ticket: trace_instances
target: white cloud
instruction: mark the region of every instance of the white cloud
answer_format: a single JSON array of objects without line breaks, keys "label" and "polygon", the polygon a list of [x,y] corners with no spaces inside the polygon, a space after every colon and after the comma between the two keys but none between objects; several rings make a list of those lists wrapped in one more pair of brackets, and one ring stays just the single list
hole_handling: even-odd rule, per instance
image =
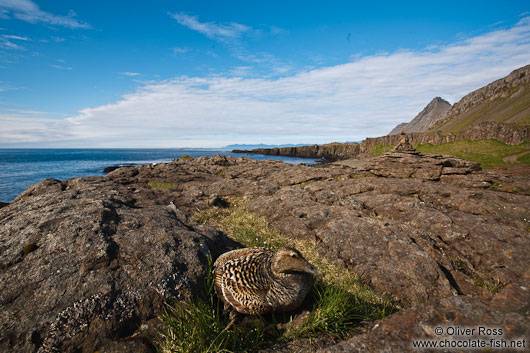
[{"label": "white cloud", "polygon": [[0,36],[0,48],[6,49],[25,50],[27,49],[23,46],[14,42],[15,41],[31,41],[31,39],[27,37],[15,35],[11,35],[5,34]]},{"label": "white cloud", "polygon": [[[213,40],[220,42],[225,46],[233,57],[245,62],[255,64],[267,70],[276,70],[276,74],[280,73],[273,66],[281,66],[285,68],[289,66],[281,62],[271,54],[260,52],[251,52],[246,48],[246,44],[243,38],[258,39],[266,32],[272,35],[279,35],[285,32],[282,28],[272,26],[265,31],[259,29],[255,29],[249,26],[233,22],[227,23],[205,22],[200,22],[197,16],[190,15],[182,13],[169,13],[170,16],[177,20],[178,23],[190,29],[198,32]],[[181,54],[187,52],[188,48],[174,48],[174,54]],[[207,54],[217,58],[216,53],[208,50]]]},{"label": "white cloud", "polygon": [[121,72],[120,74],[124,76],[131,77],[139,76],[140,74],[141,73],[133,72]]},{"label": "white cloud", "polygon": [[55,15],[40,9],[37,4],[30,0],[0,0],[0,18],[7,19],[11,16],[23,21],[31,23],[36,23],[40,22],[52,25],[58,25],[71,28],[92,28],[89,24],[75,19],[76,14],[71,10],[67,16]]},{"label": "white cloud", "polygon": [[64,65],[58,64],[51,64],[50,66],[56,69],[69,71],[73,69],[71,68],[73,67]]},{"label": "white cloud", "polygon": [[60,130],[69,137],[62,145],[120,147],[180,147],[184,146],[211,147],[235,143],[323,143],[335,141],[355,141],[370,136],[380,136],[386,134],[398,123],[411,120],[434,96],[441,96],[453,103],[469,92],[506,75],[513,70],[530,63],[530,18],[525,18],[512,28],[494,31],[449,45],[440,46],[423,51],[405,51],[355,58],[344,64],[309,71],[274,79],[233,77],[234,72],[243,72],[247,67],[235,67],[233,74],[202,77],[179,77],[169,80],[148,83],[132,93],[125,95],[115,103],[81,110],[78,115],[64,120]]},{"label": "white cloud", "polygon": [[0,48],[11,50],[11,49],[18,50],[24,50],[27,49],[23,46],[19,44],[15,43],[7,38],[3,37],[0,37]]},{"label": "white cloud", "polygon": [[31,41],[32,40],[27,37],[20,36],[14,35],[2,35],[3,38],[17,40],[27,41]]},{"label": "white cloud", "polygon": [[2,127],[0,130],[0,145],[20,144],[22,142],[26,145],[36,143],[42,145],[50,142],[65,141],[70,137],[68,133],[64,128],[65,126],[64,121],[56,119],[37,117],[30,111],[27,115],[23,112],[17,112],[13,113],[0,113],[0,120]]},{"label": "white cloud", "polygon": [[240,38],[243,34],[253,32],[255,31],[251,27],[241,24],[233,22],[225,24],[221,24],[213,22],[200,22],[197,16],[193,16],[180,12],[182,13],[170,13],[170,16],[174,18],[180,24],[192,30],[197,31],[211,39],[221,41],[232,40]]},{"label": "white cloud", "polygon": [[174,48],[173,49],[173,54],[175,55],[180,54],[184,54],[190,51],[189,50],[188,48],[176,47]]}]

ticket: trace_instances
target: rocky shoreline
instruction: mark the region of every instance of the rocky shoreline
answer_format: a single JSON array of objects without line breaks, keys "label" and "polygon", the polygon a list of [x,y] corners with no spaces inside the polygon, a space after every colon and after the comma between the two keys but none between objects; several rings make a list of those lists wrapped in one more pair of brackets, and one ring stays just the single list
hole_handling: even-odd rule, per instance
[{"label": "rocky shoreline", "polygon": [[250,150],[233,150],[232,153],[244,153],[309,158],[319,158],[330,162],[355,158],[361,158],[372,148],[378,145],[385,146],[396,146],[405,135],[412,144],[432,144],[436,145],[444,143],[465,140],[474,141],[484,139],[494,139],[510,145],[517,145],[530,140],[530,127],[517,125],[492,122],[482,122],[470,126],[457,134],[443,134],[440,132],[419,132],[384,136],[375,138],[367,138],[360,143],[334,143],[328,144],[278,148],[262,148]]},{"label": "rocky shoreline", "polygon": [[320,347],[322,352],[413,352],[412,341],[419,339],[440,339],[433,331],[436,327],[456,326],[470,328],[481,326],[503,329],[502,339],[526,339],[530,338],[530,178],[530,169],[482,171],[479,165],[453,157],[418,154],[404,141],[397,149],[380,157],[314,167],[221,156],[182,159],[155,165],[120,167],[103,177],[78,178],[62,181],[48,179],[30,187],[10,204],[0,209],[0,350],[27,352],[125,352],[151,352],[158,323],[157,316],[163,302],[195,295],[205,274],[206,254],[218,255],[239,245],[217,229],[199,224],[193,217],[199,211],[214,207],[214,201],[234,197],[247,200],[246,209],[264,217],[287,238],[314,243],[319,254],[361,275],[369,287],[399,304],[402,310],[380,321],[367,323],[351,338],[335,345]]}]

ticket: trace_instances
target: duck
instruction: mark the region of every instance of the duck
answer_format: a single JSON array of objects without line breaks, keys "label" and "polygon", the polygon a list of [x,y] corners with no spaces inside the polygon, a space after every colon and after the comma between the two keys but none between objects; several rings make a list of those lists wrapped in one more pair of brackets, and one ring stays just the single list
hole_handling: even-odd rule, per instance
[{"label": "duck", "polygon": [[237,314],[265,314],[273,312],[286,312],[294,310],[300,306],[310,290],[316,277],[321,273],[313,265],[306,260],[298,250],[290,247],[279,248],[276,252],[263,247],[253,247],[234,250],[222,254],[215,262],[213,266],[213,275],[215,291],[219,299],[223,302],[233,321]]}]

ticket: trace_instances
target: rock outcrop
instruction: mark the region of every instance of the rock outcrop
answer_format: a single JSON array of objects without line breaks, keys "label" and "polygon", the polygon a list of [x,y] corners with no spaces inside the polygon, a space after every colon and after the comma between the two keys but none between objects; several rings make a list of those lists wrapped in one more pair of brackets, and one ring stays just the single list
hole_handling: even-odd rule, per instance
[{"label": "rock outcrop", "polygon": [[438,325],[497,326],[506,328],[509,337],[528,336],[530,321],[528,302],[530,247],[529,227],[530,193],[529,167],[522,167],[521,173],[483,172],[474,164],[450,157],[417,154],[405,140],[396,150],[353,167],[335,164],[317,168],[307,166],[220,156],[183,159],[156,165],[118,168],[103,177],[81,178],[64,181],[46,180],[29,188],[12,203],[0,209],[0,350],[25,352],[76,351],[152,351],[153,332],[157,324],[156,315],[163,301],[193,294],[200,286],[204,275],[205,255],[209,250],[215,256],[236,246],[224,233],[196,224],[192,215],[217,203],[219,207],[230,207],[215,201],[235,197],[247,200],[246,209],[265,217],[285,237],[315,243],[318,254],[362,275],[365,282],[379,294],[390,297],[405,309],[379,322],[367,324],[366,331],[327,350],[331,352],[350,351],[407,351],[412,338],[431,338],[430,329]]},{"label": "rock outcrop", "polygon": [[407,123],[402,123],[395,127],[388,135],[398,135],[402,133],[421,132],[425,132],[433,128],[440,118],[451,108],[451,104],[445,100],[439,97],[435,97],[411,122]]},{"label": "rock outcrop", "polygon": [[135,196],[134,190],[112,180],[94,177],[61,181],[48,179],[29,188],[11,204],[3,209],[0,218],[0,280],[2,287],[0,294],[0,351],[35,352],[122,352],[127,351],[142,352],[153,351],[147,335],[152,338],[156,316],[164,301],[182,297],[200,286],[204,276],[205,254],[208,250],[223,251],[227,239],[213,229],[193,229],[181,211],[164,205],[141,205]]},{"label": "rock outcrop", "polygon": [[413,147],[409,141],[408,136],[404,136],[392,151],[386,153],[381,157],[375,158],[358,170],[370,172],[376,176],[385,177],[412,178],[419,178],[427,180],[439,180],[442,176],[470,174],[481,169],[480,164],[471,162],[453,157],[431,154],[427,156],[420,155]]},{"label": "rock outcrop", "polygon": [[[530,127],[517,125],[492,122],[480,122],[469,127],[456,134],[451,133],[443,134],[440,131],[433,133],[428,132],[424,133],[412,133],[406,134],[412,144],[420,143],[425,144],[429,143],[434,145],[462,140],[466,139],[472,141],[484,139],[494,139],[510,145],[518,145],[524,142],[530,141]],[[362,141],[360,148],[361,152],[366,152],[376,145],[389,146],[396,145],[401,139],[403,135],[388,135],[375,138],[368,138]]]},{"label": "rock outcrop", "polygon": [[[481,122],[470,126],[457,134],[436,132],[406,133],[407,137],[412,144],[421,143],[439,144],[467,139],[472,141],[484,139],[494,139],[512,145],[518,145],[524,142],[530,141],[530,127],[517,125],[492,122]],[[374,138],[368,138],[363,140],[361,144],[353,143],[317,145],[283,148],[261,149],[257,149],[250,151],[234,150],[235,153],[249,153],[307,158],[321,158],[328,161],[333,161],[349,159],[358,157],[377,145],[388,146],[397,145],[404,135],[398,135],[390,135]]]},{"label": "rock outcrop", "polygon": [[333,161],[353,158],[360,153],[360,145],[357,143],[330,143],[332,144],[302,146],[294,147],[262,148],[254,149],[249,151],[245,150],[233,150],[234,153],[248,153],[270,155],[284,156],[304,158],[322,159],[328,161]]}]

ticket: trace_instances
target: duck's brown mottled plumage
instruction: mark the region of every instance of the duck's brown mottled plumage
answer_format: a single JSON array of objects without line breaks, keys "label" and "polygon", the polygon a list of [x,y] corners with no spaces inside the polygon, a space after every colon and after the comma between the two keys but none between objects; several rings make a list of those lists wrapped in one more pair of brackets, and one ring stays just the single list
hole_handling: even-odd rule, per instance
[{"label": "duck's brown mottled plumage", "polygon": [[318,272],[311,264],[306,261],[298,251],[292,248],[281,248],[275,253],[267,248],[245,248],[228,252],[220,256],[216,261],[213,268],[215,289],[219,298],[238,312],[246,314],[263,314],[273,311],[290,311],[299,307],[312,286],[314,279],[314,275]]}]

